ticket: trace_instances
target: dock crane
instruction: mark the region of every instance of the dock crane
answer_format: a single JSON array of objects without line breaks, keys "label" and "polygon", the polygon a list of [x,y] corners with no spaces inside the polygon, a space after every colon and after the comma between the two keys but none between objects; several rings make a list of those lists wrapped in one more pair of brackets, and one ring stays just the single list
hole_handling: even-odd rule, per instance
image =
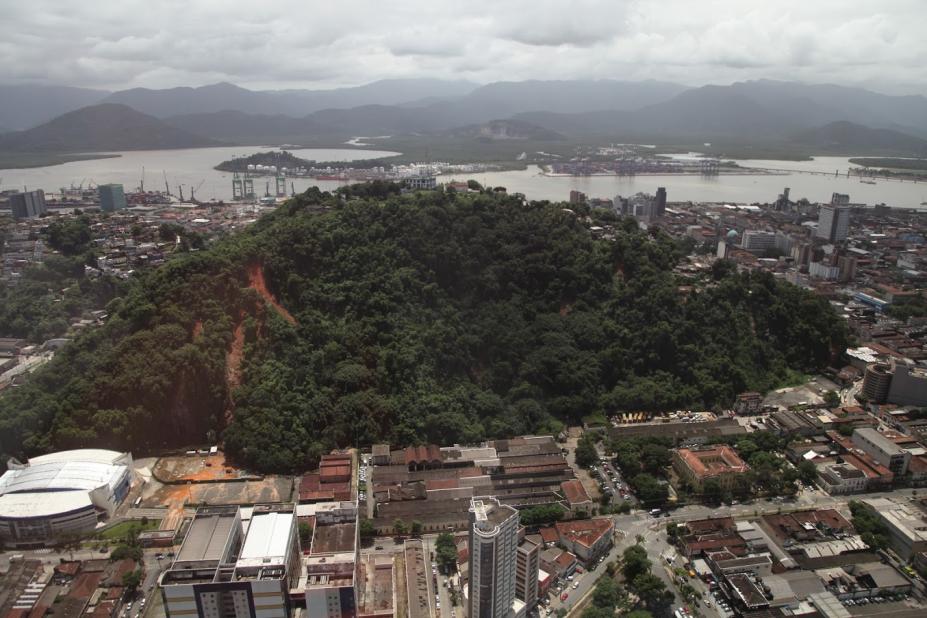
[{"label": "dock crane", "polygon": [[169,186],[166,174],[166,171],[163,171],[164,180],[165,184],[165,191],[166,195],[170,196],[171,195]]},{"label": "dock crane", "polygon": [[178,187],[178,196],[180,201],[184,203],[183,188],[183,184],[179,184]]},{"label": "dock crane", "polygon": [[196,186],[197,187],[190,186],[190,201],[196,203],[195,192],[201,188],[205,181],[203,178]]}]

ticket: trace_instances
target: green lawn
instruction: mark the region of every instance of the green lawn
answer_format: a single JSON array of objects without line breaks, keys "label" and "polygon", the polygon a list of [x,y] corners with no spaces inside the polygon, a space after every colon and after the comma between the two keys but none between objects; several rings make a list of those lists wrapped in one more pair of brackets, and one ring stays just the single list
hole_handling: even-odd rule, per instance
[{"label": "green lawn", "polygon": [[124,538],[133,526],[137,526],[139,532],[153,530],[157,530],[160,524],[160,520],[153,520],[149,519],[146,524],[143,525],[141,520],[129,520],[121,522],[107,529],[100,533],[101,537],[106,540],[118,540]]}]

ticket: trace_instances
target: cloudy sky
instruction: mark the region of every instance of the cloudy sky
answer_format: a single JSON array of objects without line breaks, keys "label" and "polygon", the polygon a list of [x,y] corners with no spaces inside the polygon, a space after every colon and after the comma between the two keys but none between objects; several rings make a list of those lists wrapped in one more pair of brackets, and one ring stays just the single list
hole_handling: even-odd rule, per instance
[{"label": "cloudy sky", "polygon": [[5,33],[0,40],[0,82],[39,82],[116,89],[139,86],[156,88],[229,81],[251,88],[330,87],[361,84],[384,78],[425,76],[486,82],[501,80],[592,78],[671,80],[691,85],[769,78],[861,85],[886,92],[927,94],[927,38],[922,31],[927,19],[927,0],[509,0],[246,0],[0,0],[0,19]]}]

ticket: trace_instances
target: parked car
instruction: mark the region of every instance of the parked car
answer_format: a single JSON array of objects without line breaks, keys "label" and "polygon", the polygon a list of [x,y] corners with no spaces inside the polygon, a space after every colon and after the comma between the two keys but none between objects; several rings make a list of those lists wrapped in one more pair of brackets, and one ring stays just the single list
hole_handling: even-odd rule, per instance
[{"label": "parked car", "polygon": [[560,600],[563,601],[567,600],[568,596],[568,594],[569,593],[565,592],[560,596]]}]

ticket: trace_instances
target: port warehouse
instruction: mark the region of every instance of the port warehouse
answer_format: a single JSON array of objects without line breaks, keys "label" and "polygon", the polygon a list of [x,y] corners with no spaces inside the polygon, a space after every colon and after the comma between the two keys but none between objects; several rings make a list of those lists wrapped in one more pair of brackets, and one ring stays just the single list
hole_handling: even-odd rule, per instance
[{"label": "port warehouse", "polygon": [[22,547],[43,545],[66,536],[93,530],[99,522],[110,518],[129,492],[132,476],[132,459],[131,454],[99,449],[81,449],[54,453],[35,457],[24,464],[12,458],[7,465],[8,469],[0,479],[0,538],[6,545]]}]

